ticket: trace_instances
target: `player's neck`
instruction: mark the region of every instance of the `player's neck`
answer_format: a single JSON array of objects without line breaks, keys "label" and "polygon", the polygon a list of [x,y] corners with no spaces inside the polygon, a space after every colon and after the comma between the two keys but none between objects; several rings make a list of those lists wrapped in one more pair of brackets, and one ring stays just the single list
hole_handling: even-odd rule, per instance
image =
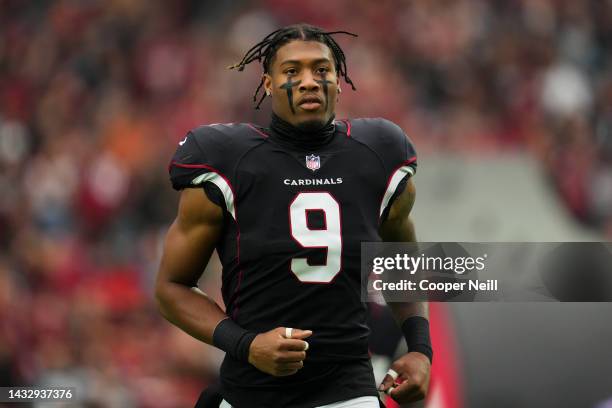
[{"label": "player's neck", "polygon": [[324,146],[331,141],[335,132],[334,116],[331,117],[328,122],[320,126],[308,127],[303,128],[295,126],[291,124],[272,113],[272,117],[270,125],[270,129],[273,137],[285,144],[304,149],[312,149]]}]

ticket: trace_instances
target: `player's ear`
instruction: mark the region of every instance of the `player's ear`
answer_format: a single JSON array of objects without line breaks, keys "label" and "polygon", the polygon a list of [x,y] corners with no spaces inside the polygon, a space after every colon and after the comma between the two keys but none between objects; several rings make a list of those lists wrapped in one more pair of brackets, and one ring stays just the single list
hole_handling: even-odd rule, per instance
[{"label": "player's ear", "polygon": [[272,80],[271,76],[267,73],[264,73],[266,74],[263,74],[263,82],[264,92],[265,92],[267,96],[271,96],[272,90]]}]

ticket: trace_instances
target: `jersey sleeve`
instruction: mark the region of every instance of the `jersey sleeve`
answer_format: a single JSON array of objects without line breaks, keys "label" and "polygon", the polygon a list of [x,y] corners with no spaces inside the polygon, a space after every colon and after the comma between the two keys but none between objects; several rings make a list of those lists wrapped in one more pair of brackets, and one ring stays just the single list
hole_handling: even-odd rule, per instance
[{"label": "jersey sleeve", "polygon": [[350,121],[347,133],[354,139],[368,147],[375,155],[378,163],[377,170],[372,170],[372,176],[381,192],[379,215],[381,222],[386,219],[389,209],[395,200],[404,190],[408,180],[416,173],[417,165],[417,155],[412,142],[400,127],[391,121],[381,118],[359,118]]},{"label": "jersey sleeve", "polygon": [[384,220],[388,213],[389,209],[395,200],[404,190],[408,180],[411,177],[416,173],[417,165],[417,153],[411,140],[399,126],[388,120],[381,119],[379,125],[380,131],[381,154],[385,168],[387,178],[385,191],[381,203],[379,215]]},{"label": "jersey sleeve", "polygon": [[234,206],[234,194],[230,179],[226,174],[225,167],[220,159],[224,157],[223,141],[216,135],[214,129],[207,127],[201,127],[188,132],[177,148],[172,158],[168,168],[171,183],[173,188],[177,190],[188,188],[203,188],[209,199],[214,203],[220,206],[235,217]]},{"label": "jersey sleeve", "polygon": [[179,144],[172,158],[168,168],[172,187],[176,190],[181,190],[185,188],[189,188],[200,187],[194,181],[197,177],[210,171],[206,166],[208,161],[205,156],[203,151],[199,147],[196,141],[193,132],[189,131],[184,138]]}]

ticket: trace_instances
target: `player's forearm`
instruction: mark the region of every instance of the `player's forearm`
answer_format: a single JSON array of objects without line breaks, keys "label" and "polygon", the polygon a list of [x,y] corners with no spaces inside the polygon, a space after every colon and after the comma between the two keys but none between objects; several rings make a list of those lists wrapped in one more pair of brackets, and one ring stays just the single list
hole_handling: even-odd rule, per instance
[{"label": "player's forearm", "polygon": [[182,284],[171,282],[159,283],[156,292],[156,297],[160,312],[167,320],[193,337],[208,344],[212,344],[213,332],[219,322],[227,317],[221,308],[212,299],[202,292]]},{"label": "player's forearm", "polygon": [[[394,219],[388,220],[381,228],[380,234],[384,241],[399,242],[416,242],[417,240],[414,225],[408,216],[401,216]],[[403,330],[405,324],[410,318],[417,317],[421,317],[427,320],[429,319],[429,311],[428,302],[392,302],[388,301],[387,303],[399,327]]]},{"label": "player's forearm", "polygon": [[[409,353],[414,352],[421,353],[432,362],[433,352],[430,339],[427,302],[393,302],[387,301],[388,305],[407,342]],[[409,215],[414,203],[415,193],[414,184],[410,182],[405,190],[390,210],[387,218],[380,228],[379,233],[383,241],[396,242],[417,242],[415,229]]]},{"label": "player's forearm", "polygon": [[[414,224],[408,216],[401,216],[396,219],[389,219],[381,228],[380,234],[383,241],[398,242],[417,242]],[[407,319],[414,316],[420,316],[428,319],[428,302],[388,302],[388,305],[392,312],[399,326]]]},{"label": "player's forearm", "polygon": [[193,337],[205,342],[211,344],[214,330],[218,323],[226,317],[224,312],[214,301],[201,292],[193,290],[210,258],[221,231],[223,216],[220,209],[209,201],[203,192],[193,189],[187,189],[182,192],[179,208],[179,214],[168,230],[156,282],[155,293],[160,312],[169,321]]}]

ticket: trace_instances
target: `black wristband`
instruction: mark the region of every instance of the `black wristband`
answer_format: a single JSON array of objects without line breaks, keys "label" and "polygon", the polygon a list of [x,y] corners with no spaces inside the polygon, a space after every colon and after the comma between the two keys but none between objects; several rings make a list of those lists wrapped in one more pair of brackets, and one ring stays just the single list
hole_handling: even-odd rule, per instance
[{"label": "black wristband", "polygon": [[408,352],[419,352],[427,356],[432,363],[433,359],[433,350],[431,344],[429,325],[429,321],[421,316],[413,316],[408,318],[402,323],[401,330],[406,340],[408,348]]},{"label": "black wristband", "polygon": [[248,362],[249,352],[250,346],[257,334],[249,331],[237,325],[234,321],[229,318],[221,321],[216,327],[213,333],[213,345],[222,350],[232,357],[240,361]]}]

